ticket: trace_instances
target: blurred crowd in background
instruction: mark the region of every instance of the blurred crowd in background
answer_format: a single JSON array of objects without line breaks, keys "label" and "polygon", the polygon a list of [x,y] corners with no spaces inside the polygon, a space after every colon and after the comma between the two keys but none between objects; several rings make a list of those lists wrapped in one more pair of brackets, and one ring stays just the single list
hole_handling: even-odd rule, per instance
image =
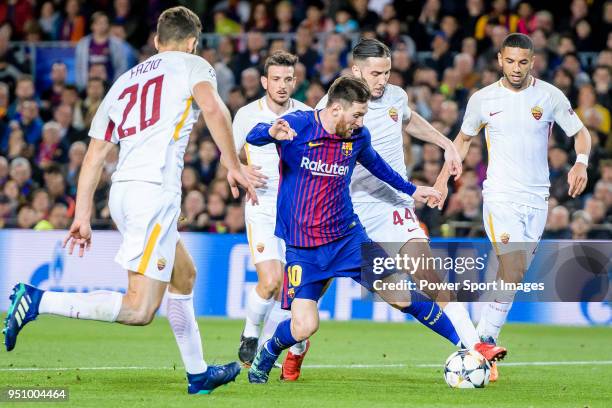
[{"label": "blurred crowd in background", "polygon": [[[266,56],[277,49],[289,50],[301,58],[296,70],[297,84],[293,97],[314,107],[331,83],[343,73],[349,73],[351,45],[361,37],[376,37],[391,47],[393,64],[390,82],[407,90],[411,108],[423,116],[437,129],[452,140],[458,132],[468,97],[476,90],[495,82],[500,76],[496,55],[503,38],[512,31],[530,35],[535,45],[534,75],[557,86],[565,93],[593,137],[586,192],[574,200],[568,196],[567,174],[575,160],[572,141],[556,125],[551,133],[548,153],[551,187],[549,215],[544,238],[573,239],[612,239],[612,137],[611,133],[612,1],[562,0],[551,1],[473,0],[371,0],[308,1],[184,0],[2,0],[0,6],[0,228],[67,229],[74,213],[77,181],[87,146],[89,125],[106,91],[119,75],[155,53],[153,39],[157,17],[165,8],[181,4],[197,12],[205,26],[199,53],[216,68],[219,92],[232,113],[264,94],[259,79]],[[194,128],[186,154],[183,177],[183,213],[180,230],[238,234],[245,231],[242,200],[232,199],[218,152],[202,120]],[[453,185],[443,212],[417,204],[417,213],[431,236],[484,237],[481,214],[481,186],[486,174],[487,152],[482,141],[471,146],[464,164],[464,175]],[[415,183],[433,185],[443,163],[443,151],[405,135],[406,172]],[[108,158],[95,198],[95,228],[113,228],[107,204],[111,175],[117,163],[118,146]],[[49,68],[41,77],[31,50],[56,43],[69,48],[69,57],[45,62]]]}]

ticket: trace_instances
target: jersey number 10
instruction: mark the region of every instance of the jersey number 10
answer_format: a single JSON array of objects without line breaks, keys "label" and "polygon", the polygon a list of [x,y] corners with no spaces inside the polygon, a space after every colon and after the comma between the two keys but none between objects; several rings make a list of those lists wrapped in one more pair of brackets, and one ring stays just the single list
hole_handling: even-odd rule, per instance
[{"label": "jersey number 10", "polygon": [[[150,126],[154,125],[160,118],[160,107],[162,86],[164,75],[161,75],[154,78],[150,79],[143,85],[140,98],[140,131],[144,130]],[[124,89],[118,99],[121,100],[128,96],[130,97],[124,110],[121,123],[118,128],[118,132],[119,138],[122,138],[134,135],[138,130],[135,126],[123,128],[130,112],[136,103],[138,98],[139,84],[135,84]],[[147,119],[147,109],[148,93],[151,87],[153,87],[153,94],[151,116]]]}]

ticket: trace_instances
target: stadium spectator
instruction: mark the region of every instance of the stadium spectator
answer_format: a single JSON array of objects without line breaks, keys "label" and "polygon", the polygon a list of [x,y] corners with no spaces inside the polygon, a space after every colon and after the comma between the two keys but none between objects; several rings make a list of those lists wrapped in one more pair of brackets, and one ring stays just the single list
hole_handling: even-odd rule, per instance
[{"label": "stadium spectator", "polygon": [[84,129],[89,129],[94,116],[104,97],[105,89],[104,81],[98,78],[93,77],[88,79],[85,97],[80,106],[81,110],[81,116],[83,119],[83,123]]},{"label": "stadium spectator", "polygon": [[451,216],[448,220],[460,223],[467,223],[468,226],[457,226],[455,229],[455,236],[460,237],[468,237],[481,236],[482,234],[473,229],[472,224],[477,225],[482,221],[482,215],[481,192],[479,188],[474,186],[462,188],[459,193],[461,209],[458,213]]},{"label": "stadium spectator", "polygon": [[87,149],[87,145],[81,141],[77,141],[70,146],[68,153],[68,163],[66,167],[66,181],[68,189],[68,194],[71,196],[76,197],[76,192],[79,174]]},{"label": "stadium spectator", "polygon": [[12,103],[9,107],[7,115],[9,119],[15,119],[21,104],[27,100],[34,100],[38,103],[38,99],[36,95],[36,91],[34,81],[31,75],[21,75],[17,80],[15,86],[14,98]]},{"label": "stadium spectator", "polygon": [[266,53],[266,40],[262,33],[258,32],[248,32],[246,38],[246,50],[236,55],[232,61],[231,65],[235,78],[241,77],[241,73],[245,70],[251,67],[260,67],[265,59]]},{"label": "stadium spectator", "polygon": [[226,206],[225,202],[220,195],[215,193],[212,193],[208,195],[207,201],[208,205],[208,217],[206,229],[210,232],[224,232],[225,228],[223,224],[224,218],[225,220]]},{"label": "stadium spectator", "polygon": [[340,76],[341,67],[340,62],[340,57],[338,53],[334,51],[326,51],[323,56],[322,60],[318,68],[317,78],[320,83],[327,89],[331,84],[336,79]]},{"label": "stadium spectator", "polygon": [[563,206],[555,206],[549,213],[542,239],[571,239],[572,233],[569,228],[570,222],[570,214],[567,208]]},{"label": "stadium spectator", "polygon": [[38,145],[35,154],[35,162],[41,170],[46,170],[52,163],[65,164],[68,159],[68,153],[69,145],[66,139],[62,139],[60,126],[57,122],[49,121],[43,127],[43,132],[42,139]]},{"label": "stadium spectator", "polygon": [[9,165],[8,161],[5,157],[0,155],[0,186],[4,185],[4,183],[8,180],[9,176]]},{"label": "stadium spectator", "polygon": [[431,56],[424,61],[425,65],[435,70],[439,79],[441,79],[445,69],[453,65],[453,61],[450,49],[450,45],[446,34],[439,30],[434,36],[431,44],[432,52]]},{"label": "stadium spectator", "polygon": [[241,85],[242,91],[246,99],[246,103],[249,103],[261,97],[263,93],[260,82],[260,71],[256,68],[249,68],[242,71],[241,78]]},{"label": "stadium spectator", "polygon": [[590,216],[585,210],[580,210],[575,212],[572,216],[572,220],[570,226],[571,231],[573,240],[583,240],[587,239],[592,227],[592,221]]},{"label": "stadium spectator", "polygon": [[41,5],[40,16],[38,22],[44,34],[44,39],[53,41],[58,40],[60,30],[61,18],[60,13],[56,10],[56,6],[53,1],[46,1]]},{"label": "stadium spectator", "polygon": [[66,84],[67,76],[67,67],[65,63],[61,61],[57,61],[52,64],[50,74],[51,85],[41,93],[41,99],[44,101],[42,106],[46,109],[54,108],[60,104],[62,93]]},{"label": "stadium spectator", "polygon": [[506,28],[506,32],[516,32],[518,27],[519,17],[508,9],[508,4],[507,0],[492,0],[492,8],[490,12],[480,17],[477,21],[475,27],[474,35],[477,40],[484,40],[487,35],[488,37],[487,29],[491,26],[502,26]]},{"label": "stadium spectator", "polygon": [[102,12],[95,12],[91,18],[91,28],[92,34],[86,36],[81,39],[76,46],[75,53],[75,65],[76,85],[81,89],[85,89],[87,82],[89,69],[92,64],[104,64],[108,78],[112,78],[113,81],[130,68],[128,64],[128,59],[126,55],[123,41],[115,37],[110,35],[110,26],[108,16]]},{"label": "stadium spectator", "polygon": [[575,111],[583,122],[587,127],[596,129],[597,131],[607,135],[610,133],[611,127],[611,117],[610,112],[608,109],[597,102],[597,96],[594,87],[590,84],[584,84],[579,88],[578,97],[578,105]]},{"label": "stadium spectator", "polygon": [[227,233],[245,233],[246,229],[244,217],[243,218],[244,208],[239,204],[230,204],[227,208],[227,212],[224,221]]},{"label": "stadium spectator", "polygon": [[309,1],[306,11],[306,18],[302,23],[314,33],[322,33],[329,32],[333,30],[333,23],[331,19],[323,13],[325,6],[322,1],[318,0]]},{"label": "stadium spectator", "polygon": [[[39,186],[32,180],[32,169],[29,161],[22,157],[17,157],[11,161],[10,168],[10,177],[16,184],[20,195],[27,198],[31,192]],[[7,194],[6,190],[4,194]]]},{"label": "stadium spectator", "polygon": [[584,72],[581,65],[580,60],[576,52],[569,52],[563,55],[561,66],[567,69],[571,73],[573,78],[574,78],[575,86],[579,88],[583,85],[590,83],[590,78],[588,74]]},{"label": "stadium spectator", "polygon": [[314,109],[319,101],[326,94],[325,89],[321,83],[317,81],[313,81],[310,85],[306,92],[306,99],[304,103]]},{"label": "stadium spectator", "polygon": [[5,228],[10,219],[14,217],[13,209],[11,205],[11,201],[5,194],[0,194],[0,229]]},{"label": "stadium spectator", "polygon": [[555,197],[561,204],[569,199],[568,194],[567,175],[570,168],[568,160],[568,154],[562,147],[554,146],[549,149],[548,157],[549,161],[550,181],[551,185],[550,190],[550,196]]},{"label": "stadium spectator", "polygon": [[113,25],[121,27],[124,31],[124,40],[133,47],[138,48],[144,44],[148,35],[147,26],[141,22],[138,15],[138,11],[132,10],[132,2],[129,0],[114,0],[113,4],[112,23]]},{"label": "stadium spectator", "polygon": [[217,86],[219,95],[221,96],[223,100],[227,100],[230,91],[235,85],[235,79],[232,71],[224,61],[220,59],[217,50],[213,48],[206,48],[201,51],[201,56],[209,62],[214,67],[217,79]]},{"label": "stadium spectator", "polygon": [[320,57],[318,52],[313,47],[313,36],[312,31],[306,24],[301,24],[297,29],[295,38],[295,42],[292,51],[295,54],[299,57],[299,61],[307,68],[308,78],[312,77],[315,73],[316,64]]},{"label": "stadium spectator", "polygon": [[37,231],[67,229],[69,225],[70,219],[67,214],[67,208],[65,204],[61,203],[55,203],[52,207],[47,218],[37,221],[39,222],[32,228]]},{"label": "stadium spectator", "polygon": [[79,0],[67,0],[65,4],[64,15],[59,26],[59,31],[56,35],[56,38],[61,41],[69,41],[75,44],[85,36],[86,26],[86,19],[81,13],[81,5]]},{"label": "stadium spectator", "polygon": [[205,214],[206,205],[204,196],[199,190],[191,190],[184,198],[182,210],[182,216],[179,221],[180,230],[193,231],[200,231],[204,229],[207,218]]},{"label": "stadium spectator", "polygon": [[17,217],[17,227],[23,229],[30,229],[34,227],[40,220],[40,216],[28,205],[23,205],[19,210]]},{"label": "stadium spectator", "polygon": [[75,202],[74,198],[68,195],[66,191],[66,184],[65,177],[60,167],[56,164],[52,164],[45,169],[44,174],[44,179],[45,187],[48,192],[53,203],[64,203],[68,209],[68,216],[72,218],[75,208]]},{"label": "stadium spectator", "polygon": [[[38,143],[42,135],[43,122],[39,115],[39,111],[38,104],[33,100],[25,100],[20,104],[18,115],[16,115],[16,120],[11,121],[9,124],[10,129],[17,127],[23,131],[24,137],[27,143],[32,145]],[[9,142],[5,138],[3,145]]]},{"label": "stadium spectator", "polygon": [[43,189],[36,189],[32,194],[31,202],[32,209],[37,213],[40,218],[45,218],[48,216],[51,205],[49,195],[47,191]]}]

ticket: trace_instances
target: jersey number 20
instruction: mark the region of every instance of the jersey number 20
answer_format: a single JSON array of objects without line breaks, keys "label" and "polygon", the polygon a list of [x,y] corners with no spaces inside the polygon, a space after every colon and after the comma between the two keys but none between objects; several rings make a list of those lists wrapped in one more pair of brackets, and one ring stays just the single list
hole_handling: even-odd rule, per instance
[{"label": "jersey number 20", "polygon": [[[147,81],[142,88],[140,99],[140,131],[141,131],[155,124],[160,118],[160,107],[162,86],[164,75],[160,75]],[[121,100],[129,96],[128,102],[124,110],[121,123],[118,128],[118,132],[119,138],[122,138],[134,135],[138,130],[135,126],[123,128],[130,112],[136,103],[138,98],[139,84],[135,84],[124,89],[118,99]],[[153,87],[153,96],[152,101],[151,116],[147,119],[147,105],[149,89]]]}]

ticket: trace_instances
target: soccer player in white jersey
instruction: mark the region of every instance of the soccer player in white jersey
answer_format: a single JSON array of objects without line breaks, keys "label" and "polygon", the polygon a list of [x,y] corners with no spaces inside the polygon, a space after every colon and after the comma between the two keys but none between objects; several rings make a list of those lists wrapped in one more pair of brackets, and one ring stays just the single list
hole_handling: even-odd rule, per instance
[{"label": "soccer player in white jersey", "polygon": [[22,283],[17,284],[11,297],[12,302],[5,324],[5,344],[8,351],[14,348],[17,335],[26,323],[35,319],[39,313],[133,325],[145,325],[151,322],[167,289],[168,319],[175,336],[187,374],[189,394],[207,394],[219,386],[234,380],[241,370],[237,362],[221,366],[208,366],[203,357],[202,346],[193,306],[194,263],[179,238],[177,226],[181,203],[181,173],[184,165],[183,157],[193,125],[201,111],[215,141],[221,150],[223,163],[228,169],[228,178],[234,197],[238,196],[238,184],[247,188],[247,194],[256,201],[255,191],[241,169],[233,142],[229,112],[216,91],[215,71],[205,60],[194,54],[202,27],[197,15],[182,6],[165,10],[159,17],[155,42],[158,53],[122,75],[113,85],[99,107],[89,132],[92,139],[85,158],[78,185],[75,218],[63,245],[69,244],[69,253],[78,245],[80,257],[90,248],[92,235],[90,223],[93,194],[98,183],[106,155],[116,143],[120,143],[119,161],[112,180],[109,202],[112,217],[124,239],[115,260],[129,272],[127,293],[100,291],[85,293],[71,293],[44,291]]},{"label": "soccer player in white jersey", "polygon": [[[404,159],[403,130],[425,142],[432,143],[444,149],[446,165],[450,168],[451,174],[459,177],[461,173],[461,161],[459,155],[452,142],[434,128],[420,115],[409,108],[407,94],[402,88],[388,84],[392,64],[390,50],[386,45],[376,39],[363,39],[352,49],[353,59],[352,73],[365,80],[369,87],[372,95],[364,119],[364,125],[370,130],[372,137],[372,146],[391,167],[400,174],[406,176],[406,167]],[[396,243],[395,249],[390,245],[384,247],[392,252],[413,256],[432,256],[427,235],[420,225],[414,210],[414,200],[409,196],[395,190],[375,177],[358,163],[353,174],[350,187],[353,206],[369,237],[375,242]],[[447,292],[427,291],[428,295],[437,302],[451,321],[465,348],[475,348],[491,361],[503,358],[507,351],[501,347],[488,347],[478,339],[478,335],[466,309],[460,303],[452,302],[451,294]],[[439,279],[434,271],[422,268],[413,275],[414,280],[425,279],[431,282]],[[317,109],[323,108],[327,103],[327,94],[317,105]]]},{"label": "soccer player in white jersey", "polygon": [[[577,161],[568,173],[569,195],[574,198],[584,191],[587,181],[587,168],[591,142],[589,133],[573,110],[567,98],[560,90],[548,83],[534,77],[530,74],[534,61],[533,43],[528,36],[514,33],[505,38],[497,57],[504,76],[498,81],[476,92],[469,99],[461,129],[454,142],[462,158],[466,157],[472,139],[484,128],[489,160],[486,179],[483,186],[483,218],[485,230],[496,251],[500,266],[497,277],[507,282],[521,282],[530,260],[528,254],[533,253],[546,224],[550,181],[547,158],[549,134],[555,121],[569,137],[573,137]],[[516,292],[510,291],[496,291],[493,298],[484,305],[477,329],[482,340],[495,344],[511,307]],[[430,207],[438,206],[441,210],[448,191],[447,186],[449,173],[445,165],[434,186],[443,193],[443,199],[439,203],[429,202]],[[491,380],[495,381],[499,375],[495,364],[491,373]]]},{"label": "soccer player in white jersey", "polygon": [[[310,107],[290,97],[296,85],[295,68],[299,58],[289,53],[280,51],[273,54],[266,59],[261,84],[265,91],[265,96],[239,109],[233,121],[233,133],[237,151],[240,152],[244,146],[248,164],[247,173],[256,187],[259,203],[256,207],[248,202],[245,207],[245,217],[248,241],[258,277],[257,285],[248,293],[246,305],[246,320],[240,343],[239,358],[245,365],[250,366],[257,351],[258,346],[271,337],[279,323],[289,317],[290,313],[281,308],[281,302],[277,300],[283,280],[283,265],[285,261],[285,246],[283,240],[274,235],[276,220],[276,206],[279,178],[279,157],[275,145],[256,146],[246,143],[246,136],[257,124],[263,122],[272,123],[281,116],[296,110],[312,110]],[[304,342],[293,346],[290,350],[295,360],[302,360],[308,344]]]}]

